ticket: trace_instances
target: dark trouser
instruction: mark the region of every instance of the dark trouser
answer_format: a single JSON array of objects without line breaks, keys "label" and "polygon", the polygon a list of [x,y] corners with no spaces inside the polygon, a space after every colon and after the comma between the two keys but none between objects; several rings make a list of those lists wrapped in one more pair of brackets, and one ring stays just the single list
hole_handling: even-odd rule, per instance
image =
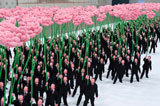
[{"label": "dark trouser", "polygon": [[128,70],[128,68],[126,68],[126,73],[125,71],[126,77],[129,77]]},{"label": "dark trouser", "polygon": [[46,102],[45,106],[50,106],[48,105],[52,106],[55,106],[54,102],[50,103],[47,101]]},{"label": "dark trouser", "polygon": [[95,75],[95,82],[97,79],[99,75],[99,78],[102,82],[102,75],[103,74],[99,73]]},{"label": "dark trouser", "polygon": [[81,89],[80,92],[80,94],[78,98],[77,105],[78,106],[80,104],[82,97],[84,93]]},{"label": "dark trouser", "polygon": [[142,53],[146,53],[147,49],[147,47],[143,47],[142,52]]},{"label": "dark trouser", "polygon": [[145,54],[147,51],[147,47],[145,47],[144,52]]},{"label": "dark trouser", "polygon": [[116,74],[113,84],[115,84],[117,80],[117,77],[122,84],[122,81],[123,75]]},{"label": "dark trouser", "polygon": [[33,96],[34,100],[35,98],[36,104],[38,101],[38,94],[37,96]]},{"label": "dark trouser", "polygon": [[34,100],[35,98],[36,104],[38,101],[38,95],[33,95]]},{"label": "dark trouser", "polygon": [[[68,106],[67,99],[67,94],[62,94],[61,96],[63,99],[64,105],[67,106]],[[60,99],[60,103],[57,105],[60,106],[61,101],[61,97]]]},{"label": "dark trouser", "polygon": [[40,91],[40,95],[43,99],[43,95],[46,88],[46,85],[45,87],[44,85]]},{"label": "dark trouser", "polygon": [[77,88],[80,86],[77,82],[76,85],[72,95],[72,97],[74,97],[77,91]]},{"label": "dark trouser", "polygon": [[108,78],[110,74],[110,70],[111,72],[110,68],[107,73],[107,74],[106,78]]},{"label": "dark trouser", "polygon": [[149,69],[144,69],[144,67],[140,78],[143,78],[144,73],[146,72],[146,77],[148,78]]},{"label": "dark trouser", "polygon": [[93,68],[90,72],[90,76],[94,77],[93,76]]},{"label": "dark trouser", "polygon": [[111,70],[112,72],[111,71],[112,79],[113,80],[115,76],[115,71],[110,69],[109,68],[106,78],[110,77],[109,76]]},{"label": "dark trouser", "polygon": [[83,106],[87,106],[89,100],[89,98],[91,102],[91,106],[94,106],[94,97],[90,96],[86,96],[85,99]]},{"label": "dark trouser", "polygon": [[151,52],[153,48],[153,53],[155,53],[155,47],[152,47],[152,45],[149,53],[151,53]]},{"label": "dark trouser", "polygon": [[116,73],[115,70],[112,70],[112,74],[111,72],[112,76],[112,81],[114,78]]},{"label": "dark trouser", "polygon": [[71,88],[73,89],[74,85],[74,82],[72,77],[69,81],[70,81]]},{"label": "dark trouser", "polygon": [[133,80],[133,76],[135,75],[138,82],[139,82],[139,78],[138,73],[132,73],[131,76],[131,80],[130,81],[132,84]]}]

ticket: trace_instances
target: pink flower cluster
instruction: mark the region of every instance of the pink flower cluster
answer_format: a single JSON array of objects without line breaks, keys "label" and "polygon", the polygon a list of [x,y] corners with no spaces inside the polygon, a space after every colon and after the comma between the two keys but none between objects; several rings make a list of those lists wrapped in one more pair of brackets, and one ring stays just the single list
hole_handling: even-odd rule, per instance
[{"label": "pink flower cluster", "polygon": [[145,3],[143,4],[137,3],[133,4],[126,4],[116,5],[112,7],[113,10],[108,13],[112,16],[119,17],[123,20],[136,20],[139,16],[146,15],[147,15],[147,18],[154,18],[155,14],[153,11],[154,10],[158,12],[160,9],[160,3]]},{"label": "pink flower cluster", "polygon": [[16,27],[15,25],[16,21],[14,20],[4,20],[6,21],[2,21],[0,24],[0,44],[8,48],[11,47],[22,46],[24,42],[28,41],[30,38],[30,37],[24,28],[20,27]]},{"label": "pink flower cluster", "polygon": [[[56,12],[59,8],[57,7],[47,8],[49,7],[42,8],[38,7],[34,8],[27,8],[17,7],[13,9],[4,9],[6,8],[0,9],[0,18],[1,18],[5,19],[0,23],[0,45],[2,45],[8,48],[13,47],[20,46],[24,45],[22,44],[27,41],[31,38],[33,38],[40,33],[41,33],[42,29],[41,25],[44,26],[49,26],[52,24],[53,24],[52,18]],[[19,26],[20,27],[16,27],[16,21],[18,22]]]},{"label": "pink flower cluster", "polygon": [[[59,9],[59,7],[39,7],[27,8],[17,7],[13,9],[8,9],[4,8],[0,9],[0,19],[4,19],[0,24],[0,45],[2,45],[8,47],[13,47],[20,46],[25,42],[39,34],[42,30],[42,26],[49,26],[53,24],[54,23],[56,23],[60,25],[71,22],[76,26],[81,25],[79,24],[84,23],[87,25],[93,25],[94,23],[92,19],[94,17],[98,18],[95,20],[101,22],[105,20],[106,19],[106,15],[107,13],[111,15],[112,16],[118,17],[123,20],[136,20],[139,16],[143,15],[147,15],[147,18],[154,18],[155,14],[153,11],[154,10],[158,12],[160,9],[160,3],[147,3],[143,4],[137,3],[135,4],[124,4],[112,6],[111,5],[101,6],[98,8],[95,6],[89,6],[83,7],[81,6],[69,8],[63,8]],[[19,26],[20,27],[16,27],[16,22],[18,22]]]},{"label": "pink flower cluster", "polygon": [[26,30],[26,34],[27,32],[31,38],[32,38],[39,34],[42,30],[42,28],[37,20],[38,19],[32,16],[30,16],[26,17],[28,16],[25,17],[19,21],[19,23],[20,27]]},{"label": "pink flower cluster", "polygon": [[103,14],[99,14],[97,20],[98,21],[102,22],[104,19],[105,21],[106,15],[105,13],[101,13]]}]

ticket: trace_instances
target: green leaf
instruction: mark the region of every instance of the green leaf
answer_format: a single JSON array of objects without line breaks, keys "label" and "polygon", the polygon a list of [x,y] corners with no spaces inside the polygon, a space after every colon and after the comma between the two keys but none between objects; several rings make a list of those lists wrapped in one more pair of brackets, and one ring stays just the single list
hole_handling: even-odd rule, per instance
[{"label": "green leaf", "polygon": [[19,24],[17,20],[16,23],[16,27],[19,27]]}]

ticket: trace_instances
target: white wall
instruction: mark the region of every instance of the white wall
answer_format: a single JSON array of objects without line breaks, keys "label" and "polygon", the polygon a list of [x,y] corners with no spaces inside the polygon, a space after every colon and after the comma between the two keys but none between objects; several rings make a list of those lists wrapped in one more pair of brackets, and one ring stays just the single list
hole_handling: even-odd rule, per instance
[{"label": "white wall", "polygon": [[[54,6],[65,7],[80,6],[94,5],[98,6],[103,5],[110,5],[112,4],[112,0],[64,0],[62,1],[65,1],[65,3],[61,2],[62,3],[58,3],[59,2],[59,0],[52,0],[55,1],[55,3],[47,3],[45,2],[46,0],[17,0],[19,1],[19,5],[23,7],[31,7],[40,6],[44,7],[49,6]],[[44,1],[44,3],[43,2],[39,3],[35,3],[40,1]],[[28,4],[28,1],[31,3],[32,4]],[[66,1],[68,1],[68,3],[66,3]],[[51,1],[53,1],[51,0],[49,0]],[[57,1],[58,1],[57,3],[56,2]]]},{"label": "white wall", "polygon": [[17,5],[17,1],[15,0],[0,0],[0,8],[15,8]]},{"label": "white wall", "polygon": [[112,5],[112,0],[98,0],[98,5]]},{"label": "white wall", "polygon": [[149,2],[156,3],[160,3],[160,0],[144,0],[144,2]]},{"label": "white wall", "polygon": [[[99,6],[102,5],[108,5],[106,4],[110,5],[112,4],[112,0],[69,0],[67,1],[74,2],[83,2],[81,3],[66,3],[68,4],[64,3],[55,3],[39,4],[35,3],[38,1],[40,1],[40,0],[0,0],[0,8],[15,8],[17,5],[17,1],[18,1],[19,5],[19,6],[26,7],[31,7],[40,6],[44,7],[49,6],[53,6],[66,7],[77,6],[82,5],[80,6],[95,5]],[[144,0],[145,3],[147,2],[160,3],[160,0]],[[130,0],[130,3],[137,3],[143,1],[143,0]],[[28,2],[31,3],[33,4],[28,4]],[[87,3],[82,3],[84,2],[89,2]],[[43,1],[44,1],[46,0],[41,0]]]},{"label": "white wall", "polygon": [[160,0],[130,0],[130,3],[140,3],[144,1],[144,3],[160,3]]},{"label": "white wall", "polygon": [[37,0],[18,0],[18,3],[33,3],[39,1]]},{"label": "white wall", "polygon": [[0,8],[2,8],[2,0],[0,2]]},{"label": "white wall", "polygon": [[141,1],[142,0],[129,0],[129,3],[137,3]]}]

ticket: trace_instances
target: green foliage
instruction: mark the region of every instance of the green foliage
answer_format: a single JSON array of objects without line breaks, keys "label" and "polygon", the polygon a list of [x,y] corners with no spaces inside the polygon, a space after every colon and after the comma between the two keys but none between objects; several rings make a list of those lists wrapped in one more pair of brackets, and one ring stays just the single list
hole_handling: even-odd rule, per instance
[{"label": "green foliage", "polygon": [[155,17],[160,17],[160,9],[158,12],[154,10],[152,11],[156,14]]},{"label": "green foliage", "polygon": [[19,27],[19,24],[17,20],[16,23],[16,27]]}]

